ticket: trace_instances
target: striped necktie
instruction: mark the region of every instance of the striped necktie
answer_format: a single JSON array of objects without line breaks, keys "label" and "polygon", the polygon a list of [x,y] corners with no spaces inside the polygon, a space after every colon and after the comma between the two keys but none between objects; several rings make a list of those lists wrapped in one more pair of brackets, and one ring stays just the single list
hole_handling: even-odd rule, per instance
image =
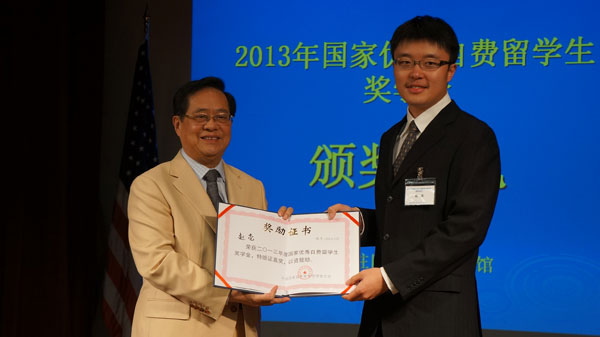
[{"label": "striped necktie", "polygon": [[217,182],[217,178],[220,176],[219,172],[215,169],[211,169],[204,175],[203,179],[207,182],[207,186],[206,191],[209,196],[214,207],[218,213],[218,204],[222,201],[219,194]]},{"label": "striped necktie", "polygon": [[396,159],[393,164],[394,176],[396,175],[402,162],[413,145],[417,138],[420,132],[417,127],[414,120],[408,125],[408,132],[406,137],[402,145],[399,153]]}]

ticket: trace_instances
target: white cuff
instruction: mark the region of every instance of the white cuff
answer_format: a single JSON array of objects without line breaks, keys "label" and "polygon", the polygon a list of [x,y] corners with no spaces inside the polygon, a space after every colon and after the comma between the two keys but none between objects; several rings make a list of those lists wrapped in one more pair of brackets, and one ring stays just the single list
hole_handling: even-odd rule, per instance
[{"label": "white cuff", "polygon": [[364,232],[365,228],[365,225],[363,219],[362,213],[359,208],[359,228],[360,236],[362,236]]},{"label": "white cuff", "polygon": [[394,295],[398,293],[398,291],[388,276],[383,267],[380,267],[380,271],[383,278],[388,288],[391,292]]}]

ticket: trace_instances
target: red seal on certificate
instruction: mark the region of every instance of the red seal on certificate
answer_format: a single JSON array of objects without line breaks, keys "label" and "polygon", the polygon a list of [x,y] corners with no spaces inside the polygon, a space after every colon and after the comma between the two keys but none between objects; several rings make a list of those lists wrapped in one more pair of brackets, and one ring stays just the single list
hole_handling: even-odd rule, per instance
[{"label": "red seal on certificate", "polygon": [[299,279],[304,280],[311,278],[313,273],[312,268],[306,265],[299,268],[297,274]]}]

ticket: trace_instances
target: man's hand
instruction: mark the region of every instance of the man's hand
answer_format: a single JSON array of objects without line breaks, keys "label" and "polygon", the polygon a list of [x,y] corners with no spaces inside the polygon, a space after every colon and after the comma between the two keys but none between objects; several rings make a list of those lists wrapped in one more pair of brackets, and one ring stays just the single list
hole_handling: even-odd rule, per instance
[{"label": "man's hand", "polygon": [[345,299],[351,301],[370,300],[384,293],[388,288],[381,274],[380,268],[369,268],[371,269],[366,269],[351,277],[346,283],[348,285],[356,285],[355,289],[351,292],[342,296]]},{"label": "man's hand", "polygon": [[235,290],[231,290],[229,301],[251,306],[255,307],[262,306],[269,306],[274,304],[278,304],[285,303],[290,301],[290,297],[281,297],[279,298],[275,297],[276,292],[278,287],[274,286],[269,293],[261,294],[254,294],[246,293]]},{"label": "man's hand", "polygon": [[332,220],[335,216],[337,212],[360,211],[359,210],[359,208],[355,207],[351,207],[347,205],[343,204],[336,204],[331,206],[325,211],[329,214],[328,215],[329,220]]},{"label": "man's hand", "polygon": [[278,211],[278,215],[284,219],[285,220],[289,219],[293,212],[293,208],[291,207],[281,206]]}]

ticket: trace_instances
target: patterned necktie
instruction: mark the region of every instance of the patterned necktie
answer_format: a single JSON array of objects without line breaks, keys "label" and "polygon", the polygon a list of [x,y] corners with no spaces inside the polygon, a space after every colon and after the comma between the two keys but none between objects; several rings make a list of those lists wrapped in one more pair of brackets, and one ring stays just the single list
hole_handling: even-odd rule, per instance
[{"label": "patterned necktie", "polygon": [[207,186],[206,191],[211,200],[212,203],[216,211],[218,212],[218,204],[222,201],[219,194],[217,183],[217,179],[220,175],[218,171],[214,169],[211,169],[204,175],[203,179],[207,182]]},{"label": "patterned necktie", "polygon": [[413,121],[408,125],[408,132],[406,137],[400,149],[400,151],[396,159],[393,164],[394,177],[396,175],[401,164],[404,159],[414,143],[420,133],[413,119]]}]

